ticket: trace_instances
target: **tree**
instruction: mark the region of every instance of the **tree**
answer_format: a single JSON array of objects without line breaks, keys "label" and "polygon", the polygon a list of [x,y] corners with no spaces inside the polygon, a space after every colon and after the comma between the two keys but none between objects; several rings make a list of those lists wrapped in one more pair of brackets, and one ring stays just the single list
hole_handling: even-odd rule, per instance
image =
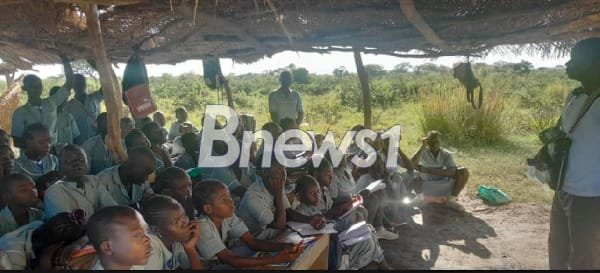
[{"label": "tree", "polygon": [[398,72],[404,73],[409,72],[412,68],[411,64],[407,62],[402,62],[402,63],[395,65],[393,71]]},{"label": "tree", "polygon": [[364,67],[367,73],[370,77],[377,77],[382,76],[386,74],[386,72],[383,67],[384,66],[373,64],[369,65],[365,65]]},{"label": "tree", "polygon": [[299,84],[305,84],[309,83],[309,73],[307,69],[303,68],[292,69],[291,71],[294,81],[295,82]]},{"label": "tree", "polygon": [[533,63],[527,62],[529,61],[522,60],[520,63],[512,64],[512,70],[520,74],[527,74],[534,68],[532,64]]},{"label": "tree", "polygon": [[333,70],[333,75],[336,77],[342,77],[349,74],[348,70],[343,66],[341,66]]}]

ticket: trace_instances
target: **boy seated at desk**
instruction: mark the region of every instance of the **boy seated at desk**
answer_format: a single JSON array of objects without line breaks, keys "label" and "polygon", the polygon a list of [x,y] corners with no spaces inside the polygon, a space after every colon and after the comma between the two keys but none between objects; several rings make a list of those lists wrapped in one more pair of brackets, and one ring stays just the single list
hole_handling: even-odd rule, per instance
[{"label": "boy seated at desk", "polygon": [[[239,268],[247,268],[294,261],[301,253],[304,248],[300,245],[294,245],[257,239],[249,232],[244,222],[234,214],[234,204],[227,187],[221,182],[214,180],[203,180],[194,187],[193,193],[194,205],[201,215],[199,219],[201,234],[196,247],[200,256],[208,261],[206,264],[214,268],[232,267]],[[238,239],[251,249],[255,251],[279,252],[275,256],[259,257],[252,257],[237,255],[230,249],[234,242]]]}]

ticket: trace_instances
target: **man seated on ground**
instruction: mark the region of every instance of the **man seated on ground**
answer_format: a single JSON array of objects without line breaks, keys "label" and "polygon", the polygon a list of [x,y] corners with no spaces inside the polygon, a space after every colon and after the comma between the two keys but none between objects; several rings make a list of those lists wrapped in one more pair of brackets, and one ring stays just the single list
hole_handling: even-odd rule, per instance
[{"label": "man seated on ground", "polygon": [[134,205],[140,201],[145,196],[153,193],[148,182],[148,176],[155,171],[156,160],[152,151],[146,147],[137,147],[128,151],[128,157],[126,161],[121,164],[109,168],[101,172],[97,175],[102,184],[106,187],[108,191],[116,202],[120,205]]},{"label": "man seated on ground", "polygon": [[98,116],[97,121],[98,126],[97,130],[98,134],[83,143],[82,147],[86,153],[88,161],[90,174],[94,175],[107,168],[115,165],[116,162],[112,154],[108,148],[105,141],[108,133],[107,124],[107,113],[103,112]]},{"label": "man seated on ground", "polygon": [[458,169],[451,152],[441,147],[441,140],[442,134],[437,131],[430,131],[424,139],[423,137],[423,143],[419,150],[414,154],[411,160],[413,164],[419,172],[419,178],[414,187],[415,192],[419,193],[419,199],[423,201],[425,196],[432,197],[439,197],[436,199],[446,203],[449,207],[459,211],[465,211],[464,207],[456,202],[457,197],[465,186],[467,181],[468,175],[459,175],[459,172],[467,173],[465,168]]},{"label": "man seated on ground", "polygon": [[[55,144],[57,139],[56,136],[57,108],[65,102],[70,95],[71,83],[72,79],[68,72],[66,75],[66,82],[55,94],[43,100],[41,96],[43,89],[42,82],[40,78],[34,75],[26,75],[23,79],[23,85],[22,89],[26,91],[28,99],[26,104],[17,108],[13,113],[12,122],[12,134],[16,147],[22,147],[22,143],[20,140],[27,126],[37,123],[43,124],[49,131],[52,142],[51,144]],[[67,70],[71,70],[69,65]]]},{"label": "man seated on ground", "polygon": [[266,167],[262,166],[262,157],[258,158],[256,169],[258,174],[257,179],[248,189],[241,201],[237,209],[239,217],[243,220],[252,235],[257,238],[263,240],[271,240],[277,237],[286,227],[286,212],[291,206],[284,192],[284,188],[286,180],[286,168],[276,161],[274,154],[271,160],[271,165]]}]

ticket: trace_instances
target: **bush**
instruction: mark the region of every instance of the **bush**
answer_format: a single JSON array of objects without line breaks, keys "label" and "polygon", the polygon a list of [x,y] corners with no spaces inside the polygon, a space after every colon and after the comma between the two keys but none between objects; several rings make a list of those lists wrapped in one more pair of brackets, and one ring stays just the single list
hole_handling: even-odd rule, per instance
[{"label": "bush", "polygon": [[456,89],[447,91],[438,91],[422,96],[420,106],[421,110],[419,115],[421,128],[424,134],[431,130],[438,130],[444,135],[444,139],[449,143],[457,145],[465,144],[484,145],[497,143],[502,140],[506,134],[505,101],[501,96],[488,92],[480,109],[473,109],[470,103],[465,100],[464,89]]}]

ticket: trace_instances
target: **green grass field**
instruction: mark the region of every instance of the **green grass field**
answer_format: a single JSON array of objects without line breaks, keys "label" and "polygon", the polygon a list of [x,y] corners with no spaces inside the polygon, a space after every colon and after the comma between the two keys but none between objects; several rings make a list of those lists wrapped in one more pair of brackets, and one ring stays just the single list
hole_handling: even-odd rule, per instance
[{"label": "green grass field", "polygon": [[[386,129],[394,125],[401,125],[402,133],[401,148],[410,156],[418,149],[423,135],[429,130],[440,130],[444,135],[444,146],[454,153],[457,163],[469,168],[471,176],[466,193],[474,197],[478,184],[496,186],[510,195],[515,202],[534,202],[549,203],[552,192],[545,186],[526,178],[526,158],[533,156],[541,144],[537,139],[537,133],[555,123],[563,104],[566,94],[578,84],[569,80],[561,67],[535,69],[527,62],[516,63],[473,64],[474,71],[485,89],[484,108],[475,111],[466,101],[463,87],[454,79],[450,68],[429,64],[414,67],[399,65],[397,69],[387,71],[376,65],[366,65],[370,78],[372,104],[373,130]],[[301,129],[324,133],[329,129],[334,132],[338,140],[354,125],[363,123],[362,97],[357,77],[341,68],[334,70],[331,75],[311,75],[305,68],[292,68],[295,80],[292,88],[300,92],[304,103],[305,119]],[[191,121],[199,128],[205,104],[226,104],[224,96],[217,91],[208,89],[200,75],[185,74],[180,76],[165,75],[150,78],[151,91],[161,111],[166,115],[168,126],[174,121],[174,109],[182,105],[188,109]],[[253,114],[259,127],[269,120],[267,100],[269,92],[278,87],[277,77],[280,69],[267,73],[228,76],[232,88],[237,112]],[[44,80],[45,89],[64,83],[62,78],[50,78]],[[99,86],[98,81],[89,81],[89,90],[96,90]]]}]

